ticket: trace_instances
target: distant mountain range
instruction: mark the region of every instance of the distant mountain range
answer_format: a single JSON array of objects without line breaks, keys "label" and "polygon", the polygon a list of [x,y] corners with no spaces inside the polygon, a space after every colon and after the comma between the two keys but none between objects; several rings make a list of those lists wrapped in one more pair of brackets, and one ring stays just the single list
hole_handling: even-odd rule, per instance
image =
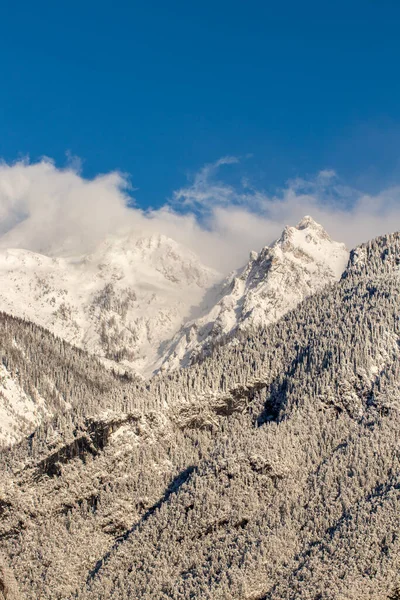
[{"label": "distant mountain range", "polygon": [[63,339],[97,356],[146,376],[159,368],[169,369],[187,365],[216,342],[221,340],[237,329],[248,330],[274,322],[304,298],[339,278],[346,265],[348,253],[343,245],[332,241],[321,226],[307,216],[295,227],[288,227],[273,245],[251,255],[249,263],[223,280],[221,275],[203,265],[192,252],[165,236],[156,236],[140,239],[131,236],[107,238],[91,255],[66,258],[54,258],[22,250],[0,250],[0,310],[39,324]]},{"label": "distant mountain range", "polygon": [[199,302],[207,289],[220,277],[216,272],[202,265],[195,255],[170,239],[160,235],[142,239],[130,237],[108,238],[90,255],[67,258],[54,258],[22,250],[0,251],[0,310],[37,323],[63,339],[98,356],[145,374],[150,374],[160,359],[158,352],[160,344],[174,334],[190,311],[191,307]]}]

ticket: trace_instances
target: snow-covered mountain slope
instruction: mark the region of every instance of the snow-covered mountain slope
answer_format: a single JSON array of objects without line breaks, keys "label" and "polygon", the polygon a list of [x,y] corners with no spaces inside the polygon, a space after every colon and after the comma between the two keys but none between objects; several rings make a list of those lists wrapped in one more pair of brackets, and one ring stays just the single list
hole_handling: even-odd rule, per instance
[{"label": "snow-covered mountain slope", "polygon": [[202,265],[195,255],[166,236],[155,236],[139,239],[132,236],[107,238],[91,255],[69,258],[54,258],[18,249],[0,251],[0,310],[36,323],[47,328],[56,335],[96,355],[134,368],[137,373],[150,374],[153,366],[160,358],[158,352],[161,343],[171,338],[189,315],[191,307],[200,302],[206,290],[220,278],[216,272]]},{"label": "snow-covered mountain slope", "polygon": [[349,254],[344,244],[333,241],[324,229],[310,217],[306,215],[296,227],[286,227],[280,238],[269,247],[264,247],[259,254],[252,252],[248,263],[245,267],[229,276],[222,284],[216,286],[212,292],[208,294],[209,302],[202,316],[188,323],[180,330],[166,350],[166,357],[161,369],[169,370],[181,366],[186,366],[210,348],[217,341],[223,339],[236,330],[249,330],[275,322],[304,299],[328,284],[339,279],[347,263]]},{"label": "snow-covered mountain slope", "polygon": [[37,395],[35,400],[27,395],[17,382],[13,378],[7,370],[4,365],[0,365],[0,445],[8,446],[18,441],[25,435],[29,434],[41,421],[42,415],[46,413],[43,398]]},{"label": "snow-covered mountain slope", "polygon": [[153,407],[153,401],[145,389],[143,379],[132,375],[120,374],[114,370],[108,369],[99,359],[53,335],[47,330],[30,322],[0,312],[0,448],[20,441],[34,431],[43,421],[69,419],[74,415],[79,417],[112,411],[118,413],[129,412],[137,408],[149,410]]}]

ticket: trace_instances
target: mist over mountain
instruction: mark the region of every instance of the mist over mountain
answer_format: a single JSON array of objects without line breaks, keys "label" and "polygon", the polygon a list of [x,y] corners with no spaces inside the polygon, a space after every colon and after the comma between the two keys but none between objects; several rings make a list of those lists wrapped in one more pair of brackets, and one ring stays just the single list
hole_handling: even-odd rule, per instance
[{"label": "mist over mountain", "polygon": [[27,159],[12,163],[0,162],[0,249],[20,248],[53,257],[81,256],[93,253],[108,236],[144,238],[161,235],[172,239],[197,255],[202,263],[226,275],[244,265],[250,252],[256,251],[278,239],[287,224],[294,225],[308,214],[325,227],[330,236],[352,248],[368,239],[398,230],[400,221],[400,185],[363,186],[359,189],[345,181],[331,169],[319,170],[313,176],[291,178],[280,187],[267,191],[247,177],[233,183],[230,177],[244,160],[234,156],[224,156],[189,174],[184,184],[169,193],[156,208],[138,203],[135,198],[135,183],[124,173],[114,171],[88,178],[82,174],[78,161],[69,162],[63,169],[47,158],[32,163]]}]

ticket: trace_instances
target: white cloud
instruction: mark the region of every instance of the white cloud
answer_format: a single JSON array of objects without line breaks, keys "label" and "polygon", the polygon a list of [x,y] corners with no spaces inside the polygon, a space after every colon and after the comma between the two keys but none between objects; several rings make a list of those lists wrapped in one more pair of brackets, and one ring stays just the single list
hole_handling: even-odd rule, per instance
[{"label": "white cloud", "polygon": [[197,207],[201,207],[203,210],[216,204],[224,204],[231,203],[235,197],[235,189],[223,182],[218,181],[215,177],[218,171],[221,166],[234,164],[239,162],[238,157],[226,156],[213,163],[206,164],[195,176],[191,185],[180,189],[174,192],[173,201],[188,206]]},{"label": "white cloud", "polygon": [[0,164],[0,247],[21,247],[52,254],[77,254],[89,251],[108,234],[132,230],[140,236],[157,232],[170,236],[195,251],[204,262],[224,271],[240,266],[245,261],[250,250],[259,249],[277,238],[285,225],[295,224],[306,214],[310,214],[323,225],[333,237],[351,247],[374,236],[400,229],[400,186],[390,188],[373,195],[364,194],[343,185],[332,170],[321,171],[313,180],[298,179],[291,181],[274,195],[268,195],[251,187],[245,178],[238,187],[226,183],[218,177],[220,167],[238,162],[235,157],[225,157],[215,163],[207,165],[195,176],[190,184],[174,193],[172,203],[166,203],[161,209],[150,211],[128,206],[132,201],[127,177],[119,173],[111,173],[88,180],[80,176],[76,163],[65,169],[59,169],[48,159],[34,164],[22,162],[11,165]]}]

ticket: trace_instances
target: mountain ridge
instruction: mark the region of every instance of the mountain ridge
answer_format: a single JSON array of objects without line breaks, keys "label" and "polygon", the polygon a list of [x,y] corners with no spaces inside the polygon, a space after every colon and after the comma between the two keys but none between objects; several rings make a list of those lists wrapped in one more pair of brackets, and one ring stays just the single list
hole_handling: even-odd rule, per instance
[{"label": "mountain ridge", "polygon": [[[252,253],[249,263],[220,283],[222,275],[203,265],[193,253],[168,237],[155,234],[149,237],[139,237],[135,234],[107,237],[92,253],[83,256],[51,257],[19,249],[0,250],[0,310],[32,321],[47,328],[53,333],[103,359],[107,365],[131,370],[148,378],[157,369],[171,369],[188,364],[208,346],[237,329],[257,327],[277,319],[305,297],[336,278],[348,257],[345,247],[331,240],[325,230],[310,217],[306,217],[295,227],[288,227],[271,247],[265,246],[259,254]],[[284,272],[280,279],[271,272],[278,267]],[[203,315],[192,321],[186,322],[195,311]]]},{"label": "mountain ridge", "polygon": [[[276,242],[251,255],[249,263],[234,273],[222,283],[210,288],[209,284],[220,277],[215,272],[201,265],[194,255],[166,236],[156,235],[146,238],[129,235],[122,237],[111,236],[102,242],[93,253],[85,256],[56,258],[16,249],[0,251],[0,309],[46,328],[57,336],[98,357],[109,367],[123,374],[125,370],[149,376],[158,367],[161,373],[186,366],[208,354],[216,344],[225,343],[241,332],[251,332],[278,320],[305,298],[337,279],[349,254],[342,243],[333,242],[324,229],[310,217],[304,217],[296,227],[286,227]],[[0,437],[3,443],[14,443],[54,413],[52,407],[36,389],[27,390],[7,370],[3,363],[0,382],[2,430]],[[170,342],[170,336],[178,327],[194,299],[203,297],[212,307],[203,308],[203,315],[185,324]]]}]

